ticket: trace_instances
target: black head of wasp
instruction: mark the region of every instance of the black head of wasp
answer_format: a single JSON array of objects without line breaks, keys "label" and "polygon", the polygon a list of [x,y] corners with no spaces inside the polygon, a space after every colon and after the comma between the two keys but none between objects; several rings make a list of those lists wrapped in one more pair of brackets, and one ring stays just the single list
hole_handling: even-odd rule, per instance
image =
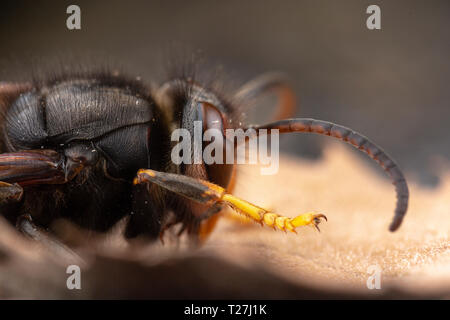
[{"label": "black head of wasp", "polygon": [[[229,104],[210,88],[186,77],[174,78],[159,86],[148,88],[139,81],[131,80],[112,74],[104,73],[67,76],[37,83],[15,83],[1,82],[0,87],[1,122],[0,157],[0,192],[1,214],[29,237],[42,239],[42,234],[56,218],[65,218],[87,229],[105,232],[121,219],[127,217],[125,237],[145,236],[150,239],[161,237],[165,230],[176,224],[181,224],[180,234],[184,231],[196,238],[204,238],[213,228],[219,212],[227,206],[259,223],[284,230],[293,231],[300,226],[311,225],[316,227],[325,216],[321,214],[306,213],[293,218],[284,217],[261,208],[232,195],[232,178],[235,166],[231,164],[174,164],[171,160],[171,133],[178,128],[185,128],[193,135],[194,121],[201,121],[203,129],[216,128],[223,131],[228,128],[279,130],[280,133],[303,132],[332,136],[348,143],[365,152],[385,169],[391,177],[397,193],[397,205],[390,230],[395,231],[400,225],[408,206],[408,189],[404,176],[396,164],[382,149],[360,134],[348,128],[326,121],[303,118],[283,119],[290,115],[293,109],[294,96],[283,77],[277,74],[267,74],[247,83],[238,90]],[[273,122],[267,124],[247,126],[238,121],[237,102],[245,103],[269,92],[278,95],[278,112]]]}]

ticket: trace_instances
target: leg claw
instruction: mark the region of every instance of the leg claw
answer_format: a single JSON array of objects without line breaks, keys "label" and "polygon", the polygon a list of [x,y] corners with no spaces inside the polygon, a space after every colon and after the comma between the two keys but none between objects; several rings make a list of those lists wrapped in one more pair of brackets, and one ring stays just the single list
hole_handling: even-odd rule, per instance
[{"label": "leg claw", "polygon": [[326,216],[322,214],[316,214],[318,215],[314,216],[313,220],[313,224],[316,229],[320,232],[320,228],[317,226],[320,224],[321,220],[322,217],[325,221],[328,221]]}]

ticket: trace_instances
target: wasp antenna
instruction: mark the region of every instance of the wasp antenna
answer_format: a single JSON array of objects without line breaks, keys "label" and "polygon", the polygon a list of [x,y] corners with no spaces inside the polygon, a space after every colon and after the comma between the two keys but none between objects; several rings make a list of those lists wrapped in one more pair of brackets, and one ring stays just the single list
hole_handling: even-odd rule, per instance
[{"label": "wasp antenna", "polygon": [[271,120],[279,120],[294,116],[296,109],[296,97],[286,75],[279,73],[266,73],[244,84],[235,95],[235,99],[242,105],[249,107],[249,105],[254,106],[257,99],[269,93],[275,94],[278,98],[278,105],[277,112]]}]

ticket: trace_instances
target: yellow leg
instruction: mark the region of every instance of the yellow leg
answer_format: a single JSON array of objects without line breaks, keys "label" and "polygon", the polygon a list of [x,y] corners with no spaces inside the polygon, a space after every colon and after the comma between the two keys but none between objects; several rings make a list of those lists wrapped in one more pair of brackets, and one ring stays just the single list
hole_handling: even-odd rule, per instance
[{"label": "yellow leg", "polygon": [[[282,230],[294,232],[297,227],[310,225],[314,227],[319,231],[318,225],[323,217],[327,221],[326,215],[309,212],[293,218],[284,217],[259,207],[228,193],[222,187],[207,181],[186,176],[156,171],[148,169],[140,169],[133,183],[137,184],[147,182],[155,183],[166,189],[184,196],[200,203],[204,203],[212,206],[218,202],[227,204],[232,207],[235,211],[240,213],[258,223]],[[208,235],[208,226],[205,226],[205,234]]]},{"label": "yellow leg", "polygon": [[224,218],[230,221],[241,224],[243,226],[249,226],[254,227],[254,220],[251,219],[247,216],[237,212],[234,210],[230,209],[225,212],[223,216],[224,216]]},{"label": "yellow leg", "polygon": [[234,196],[230,194],[223,194],[221,201],[228,204],[236,211],[248,217],[254,221],[265,225],[285,231],[295,232],[295,228],[308,225],[314,226],[320,232],[318,225],[321,221],[321,218],[327,219],[325,215],[311,212],[299,215],[294,218],[288,218],[266,210]]}]

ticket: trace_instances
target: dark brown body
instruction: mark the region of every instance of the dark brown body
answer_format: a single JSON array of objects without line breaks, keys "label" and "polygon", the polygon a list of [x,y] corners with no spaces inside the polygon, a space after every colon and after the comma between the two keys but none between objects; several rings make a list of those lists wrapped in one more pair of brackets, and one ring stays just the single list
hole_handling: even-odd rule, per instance
[{"label": "dark brown body", "polygon": [[[210,180],[206,167],[202,165],[175,166],[170,161],[170,130],[183,126],[190,127],[191,110],[175,105],[190,105],[185,90],[190,90],[183,81],[171,88],[171,98],[177,103],[157,104],[149,91],[139,83],[105,75],[80,78],[76,77],[30,86],[19,86],[11,85],[2,97],[2,118],[1,153],[12,153],[21,150],[52,149],[61,154],[63,161],[81,158],[87,163],[75,176],[64,183],[39,184],[35,182],[29,184],[25,181],[19,183],[23,188],[23,196],[20,201],[4,205],[1,212],[13,225],[21,215],[29,214],[35,223],[47,229],[56,218],[66,218],[85,228],[98,231],[107,231],[122,218],[128,218],[126,237],[141,235],[151,238],[157,238],[166,223],[182,222],[192,234],[198,227],[195,218],[208,208],[172,193],[166,192],[157,186],[133,185],[133,179],[137,171],[142,168],[183,174]],[[231,171],[224,164],[225,170],[221,168],[210,169],[216,183],[227,187]],[[17,182],[17,177],[8,176],[3,182]],[[87,159],[93,152],[97,154],[95,159]],[[35,128],[21,127],[26,122]],[[22,123],[16,124],[16,118],[22,118]],[[38,112],[28,112],[35,107]],[[30,133],[22,136],[23,131]],[[138,109],[135,104],[142,105]],[[134,109],[127,113],[126,109]],[[117,165],[111,166],[111,161]]]}]

